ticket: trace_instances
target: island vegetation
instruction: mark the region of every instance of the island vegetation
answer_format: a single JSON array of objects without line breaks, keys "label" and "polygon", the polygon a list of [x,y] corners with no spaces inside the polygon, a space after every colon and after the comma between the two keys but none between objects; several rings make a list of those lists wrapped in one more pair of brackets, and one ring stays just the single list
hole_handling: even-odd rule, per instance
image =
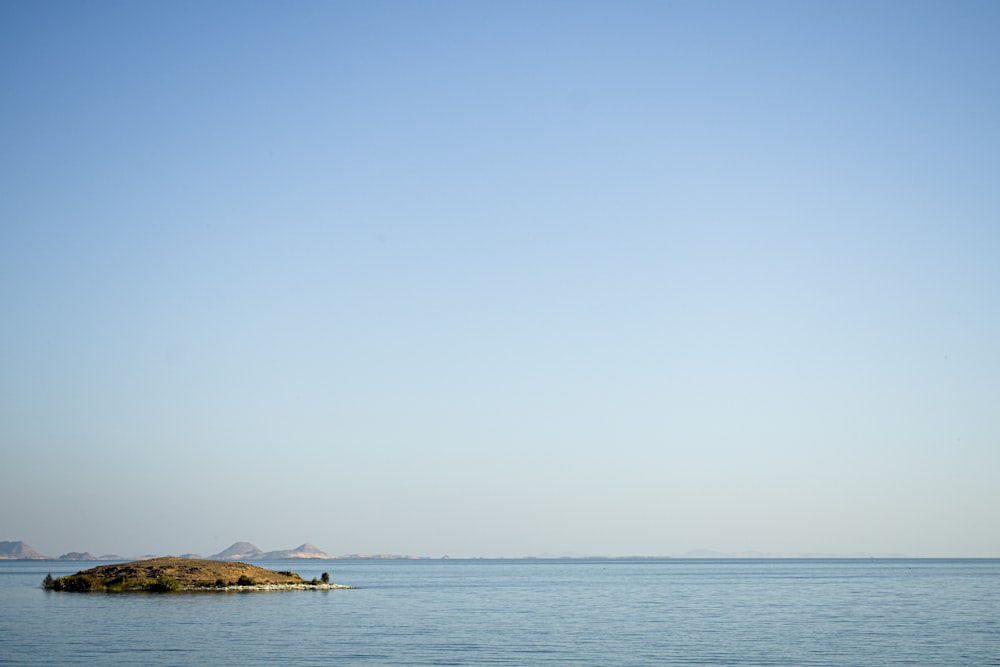
[{"label": "island vegetation", "polygon": [[48,575],[42,583],[46,590],[80,592],[123,592],[134,591],[157,592],[198,591],[293,590],[322,590],[352,588],[348,586],[329,583],[329,573],[323,573],[320,579],[305,580],[295,572],[287,571],[279,572],[244,563],[169,557],[151,559],[119,564],[104,565],[57,578]]}]

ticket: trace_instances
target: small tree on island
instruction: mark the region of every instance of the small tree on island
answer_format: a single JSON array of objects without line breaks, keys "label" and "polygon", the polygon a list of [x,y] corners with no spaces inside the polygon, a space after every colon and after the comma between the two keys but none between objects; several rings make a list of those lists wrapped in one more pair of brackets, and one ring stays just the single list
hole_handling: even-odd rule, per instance
[{"label": "small tree on island", "polygon": [[329,584],[330,580],[329,574],[327,572],[323,572],[321,576],[321,579],[324,584]]}]

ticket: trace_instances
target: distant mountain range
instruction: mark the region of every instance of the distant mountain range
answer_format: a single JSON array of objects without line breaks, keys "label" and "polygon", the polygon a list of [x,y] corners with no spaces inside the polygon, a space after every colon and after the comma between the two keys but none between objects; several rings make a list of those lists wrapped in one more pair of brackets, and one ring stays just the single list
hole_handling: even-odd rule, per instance
[{"label": "distant mountain range", "polygon": [[[300,559],[418,559],[422,557],[392,554],[354,554],[331,556],[307,542],[291,549],[265,552],[250,542],[236,542],[226,549],[209,557],[208,560],[231,561],[258,561]],[[701,549],[691,551],[672,557],[687,559],[755,559],[778,558],[908,558],[906,554],[892,553],[802,553],[722,552]],[[22,541],[0,541],[0,560],[116,561],[141,560],[157,557],[156,553],[128,558],[113,554],[93,555],[88,552],[70,552],[55,558],[41,554]],[[538,557],[581,558],[580,554],[547,555]],[[196,554],[182,554],[182,558],[204,558]]]},{"label": "distant mountain range", "polygon": [[94,556],[88,552],[70,552],[55,558],[43,555],[22,541],[0,541],[0,560],[50,560],[73,561],[121,560],[120,556],[113,554],[107,554],[99,556]]},{"label": "distant mountain range", "polygon": [[292,549],[265,552],[249,542],[237,542],[226,549],[209,557],[210,560],[224,560],[231,561],[254,560],[314,559],[330,559],[334,558],[308,542]]},{"label": "distant mountain range", "polygon": [[[310,543],[305,543],[292,549],[265,552],[249,542],[238,542],[223,551],[209,557],[212,560],[236,561],[251,560],[316,559],[335,559]],[[54,558],[41,554],[22,541],[0,541],[0,560],[50,560],[73,561],[120,560],[132,560],[113,554],[95,556],[87,552],[70,552]],[[183,557],[201,558],[195,554],[184,554]],[[135,560],[154,557],[151,555],[144,555]]]}]

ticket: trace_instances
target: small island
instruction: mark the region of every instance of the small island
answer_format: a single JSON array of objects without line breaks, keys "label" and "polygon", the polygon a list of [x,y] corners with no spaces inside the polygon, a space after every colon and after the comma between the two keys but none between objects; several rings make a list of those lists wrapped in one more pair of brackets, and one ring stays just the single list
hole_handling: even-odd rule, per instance
[{"label": "small island", "polygon": [[322,578],[306,581],[293,571],[278,572],[245,563],[169,557],[151,559],[119,564],[104,565],[57,578],[48,575],[42,584],[46,590],[80,592],[124,592],[135,591],[158,592],[193,591],[256,591],[348,589],[354,587],[330,583],[328,573],[323,573]]}]

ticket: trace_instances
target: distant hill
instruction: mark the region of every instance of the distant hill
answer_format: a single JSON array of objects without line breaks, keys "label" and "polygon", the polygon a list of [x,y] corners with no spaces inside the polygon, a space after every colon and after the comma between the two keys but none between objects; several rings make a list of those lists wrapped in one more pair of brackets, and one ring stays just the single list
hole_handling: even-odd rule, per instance
[{"label": "distant hill", "polygon": [[93,561],[98,559],[88,552],[69,552],[58,557],[58,561]]},{"label": "distant hill", "polygon": [[46,558],[22,541],[0,541],[0,560],[45,560]]},{"label": "distant hill", "polygon": [[264,556],[265,552],[249,542],[236,542],[226,549],[209,557],[210,560],[259,560]]},{"label": "distant hill", "polygon": [[309,543],[305,543],[290,550],[284,550],[268,552],[263,556],[262,560],[297,559],[330,559],[330,556],[313,545]]},{"label": "distant hill", "polygon": [[224,560],[228,561],[247,560],[272,560],[295,559],[329,559],[333,558],[310,543],[305,543],[292,549],[265,552],[249,542],[237,542],[223,551],[208,557],[212,560]]}]

